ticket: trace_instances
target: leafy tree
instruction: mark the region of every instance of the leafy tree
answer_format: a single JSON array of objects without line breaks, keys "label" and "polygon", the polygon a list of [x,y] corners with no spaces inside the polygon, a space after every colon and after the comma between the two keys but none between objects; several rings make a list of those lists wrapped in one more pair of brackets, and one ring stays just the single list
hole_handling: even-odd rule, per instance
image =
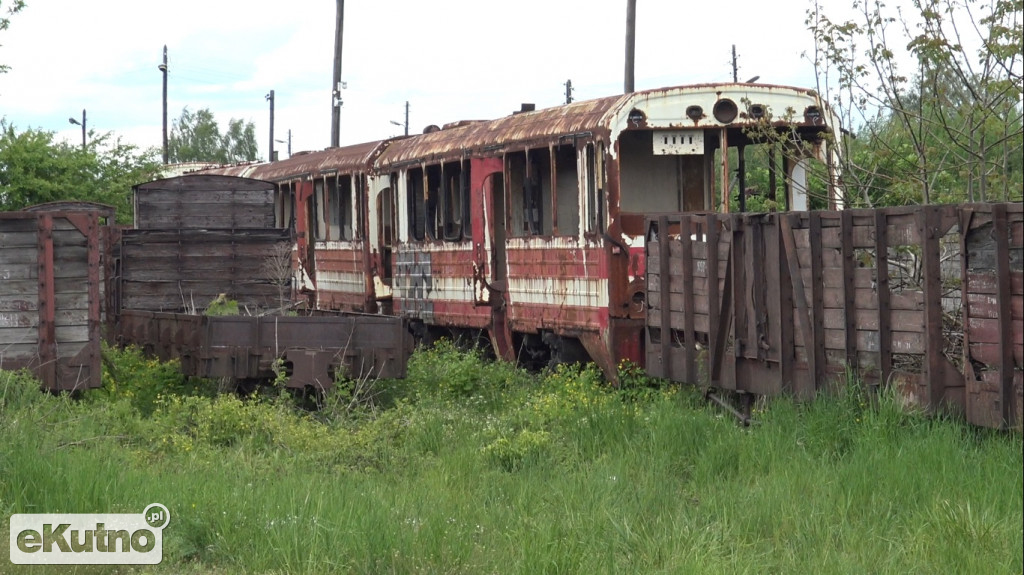
[{"label": "leafy tree", "polygon": [[227,152],[229,160],[234,161],[248,161],[258,159],[258,149],[256,141],[255,128],[254,124],[251,122],[246,123],[238,119],[230,119],[227,132],[224,135],[224,146]]},{"label": "leafy tree", "polygon": [[116,207],[118,223],[130,223],[133,217],[131,195],[132,185],[159,177],[160,166],[156,150],[140,152],[136,146],[125,144],[108,134],[90,137],[86,148],[60,141],[54,141],[54,132],[31,129],[19,132],[4,120],[0,120],[0,210],[16,210],[36,204],[61,200],[93,201]]},{"label": "leafy tree", "polygon": [[822,89],[843,119],[859,136],[846,142],[844,176],[848,189],[855,191],[860,204],[869,205],[1020,199],[1023,179],[1020,159],[1024,145],[1024,129],[1021,122],[1022,66],[1021,22],[1024,5],[1020,0],[911,0],[913,11],[905,13],[878,0],[854,0],[855,19],[833,22],[817,2],[806,20],[815,38],[814,59]]},{"label": "leafy tree", "polygon": [[206,108],[193,112],[185,107],[180,118],[174,121],[168,140],[168,153],[170,162],[204,162],[231,163],[256,160],[258,156],[254,123],[235,119],[229,121],[228,130],[222,135],[216,120],[210,110]]},{"label": "leafy tree", "polygon": [[[17,13],[24,8],[25,4],[24,0],[15,0],[8,2],[6,6],[4,0],[0,0],[0,31],[4,31],[8,28],[10,21],[9,17]],[[0,63],[0,73],[4,73],[8,71],[9,67]]]}]

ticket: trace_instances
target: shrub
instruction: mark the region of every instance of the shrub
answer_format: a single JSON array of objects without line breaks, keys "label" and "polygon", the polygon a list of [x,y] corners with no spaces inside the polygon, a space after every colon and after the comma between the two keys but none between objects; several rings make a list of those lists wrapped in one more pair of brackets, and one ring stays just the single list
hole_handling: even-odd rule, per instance
[{"label": "shrub", "polygon": [[94,398],[114,399],[119,398],[127,398],[138,411],[146,416],[153,412],[158,397],[174,395],[185,396],[197,395],[212,396],[216,394],[216,384],[212,381],[186,377],[181,373],[178,361],[163,362],[154,358],[146,357],[138,347],[129,346],[124,349],[103,345],[103,369],[101,389],[90,392]]},{"label": "shrub", "polygon": [[458,397],[469,397],[485,391],[496,391],[508,386],[528,382],[529,378],[524,372],[513,365],[503,362],[492,362],[485,359],[479,349],[462,350],[452,340],[441,338],[430,348],[417,350],[410,359],[408,367],[408,378],[410,383],[420,391]]},{"label": "shrub", "polygon": [[211,316],[236,316],[240,314],[238,301],[226,298],[225,294],[221,294],[211,302],[204,311],[204,315]]}]

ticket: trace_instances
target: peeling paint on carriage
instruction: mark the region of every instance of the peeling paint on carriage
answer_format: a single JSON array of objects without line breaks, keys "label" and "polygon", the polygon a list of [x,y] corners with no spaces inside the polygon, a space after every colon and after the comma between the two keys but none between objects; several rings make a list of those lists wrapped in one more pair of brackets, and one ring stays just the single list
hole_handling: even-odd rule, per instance
[{"label": "peeling paint on carriage", "polygon": [[381,140],[337,148],[330,148],[319,151],[298,153],[287,159],[258,166],[255,170],[255,178],[276,182],[282,182],[298,179],[307,179],[339,173],[362,172],[369,172],[375,160],[386,147],[390,144],[391,140]]},{"label": "peeling paint on carriage", "polygon": [[[837,120],[814,90],[764,84],[702,84],[635,92],[624,95],[606,114],[600,121],[610,130],[610,141],[617,141],[621,131],[633,129],[697,129],[752,126],[766,120],[774,127],[812,128],[823,131],[839,126]],[[712,113],[716,104],[727,100],[733,102],[738,108],[738,114],[727,123],[716,119]],[[681,101],[687,111],[699,109],[702,113],[690,116],[685,113],[679,114]],[[820,112],[817,116],[804,114],[812,106]],[[764,115],[751,114],[752,107],[760,107]],[[800,98],[800,106],[794,107],[794,97]],[[613,147],[610,152],[614,158],[617,154],[617,150]]]},{"label": "peeling paint on carriage", "polygon": [[406,246],[396,251],[393,296],[397,312],[435,325],[471,327],[478,329],[486,328],[491,322],[490,309],[476,305],[473,282],[472,246],[467,242],[457,244],[438,242],[420,246]]}]

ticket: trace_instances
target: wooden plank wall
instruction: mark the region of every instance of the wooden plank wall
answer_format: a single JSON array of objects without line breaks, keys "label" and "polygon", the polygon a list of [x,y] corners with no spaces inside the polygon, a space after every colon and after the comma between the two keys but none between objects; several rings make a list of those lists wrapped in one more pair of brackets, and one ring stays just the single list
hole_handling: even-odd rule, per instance
[{"label": "wooden plank wall", "polygon": [[291,235],[288,229],[260,228],[203,230],[183,229],[155,230],[122,230],[120,250],[121,259],[120,296],[121,309],[174,312],[201,312],[221,294],[252,310],[279,307],[279,289],[261,269],[274,252],[275,245],[282,243],[291,245]]},{"label": "wooden plank wall", "polygon": [[[934,409],[944,405],[964,412],[970,422],[993,427],[1020,427],[1024,302],[1022,209],[1019,203],[768,214],[683,214],[648,218],[647,271],[648,298],[647,369],[652,375],[731,390],[768,395],[787,393],[804,399],[843,382],[848,366],[873,385],[897,384],[909,401]],[[950,301],[963,301],[962,309],[951,309]]]},{"label": "wooden plank wall", "polygon": [[139,229],[198,229],[271,228],[275,227],[274,208],[274,185],[269,183],[243,178],[202,175],[190,175],[142,184],[135,187],[135,227]]},{"label": "wooden plank wall", "polygon": [[0,215],[0,369],[30,368],[39,377],[45,388],[53,390],[73,390],[100,386],[100,330],[101,288],[99,219],[96,213],[36,212],[15,212]]},{"label": "wooden plank wall", "polygon": [[974,206],[961,212],[961,221],[968,232],[961,237],[961,247],[966,256],[961,264],[965,290],[964,305],[964,343],[969,359],[965,372],[967,417],[973,423],[993,427],[1008,425],[1022,426],[1022,387],[1024,383],[1024,326],[1024,236],[1024,219],[1020,205],[995,204]]}]

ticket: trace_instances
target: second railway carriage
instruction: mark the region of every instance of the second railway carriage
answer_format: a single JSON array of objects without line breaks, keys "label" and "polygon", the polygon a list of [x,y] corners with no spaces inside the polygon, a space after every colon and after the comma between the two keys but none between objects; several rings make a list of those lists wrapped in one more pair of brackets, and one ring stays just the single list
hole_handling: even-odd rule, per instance
[{"label": "second railway carriage", "polygon": [[[636,92],[538,110],[526,109],[497,120],[457,122],[414,136],[325,150],[253,167],[241,175],[278,182],[279,217],[292,219],[298,236],[299,277],[315,291],[317,308],[401,314],[411,320],[416,332],[427,338],[444,334],[485,334],[499,357],[537,362],[592,359],[610,376],[623,358],[643,364],[644,287],[643,217],[653,212],[726,211],[733,187],[744,188],[744,147],[767,143],[783,155],[781,174],[771,173],[784,183],[783,206],[806,210],[809,161],[818,160],[831,181],[833,166],[830,144],[836,124],[824,102],[811,90],[758,84],[701,84]],[[830,207],[837,207],[840,199],[830,194]]]}]

